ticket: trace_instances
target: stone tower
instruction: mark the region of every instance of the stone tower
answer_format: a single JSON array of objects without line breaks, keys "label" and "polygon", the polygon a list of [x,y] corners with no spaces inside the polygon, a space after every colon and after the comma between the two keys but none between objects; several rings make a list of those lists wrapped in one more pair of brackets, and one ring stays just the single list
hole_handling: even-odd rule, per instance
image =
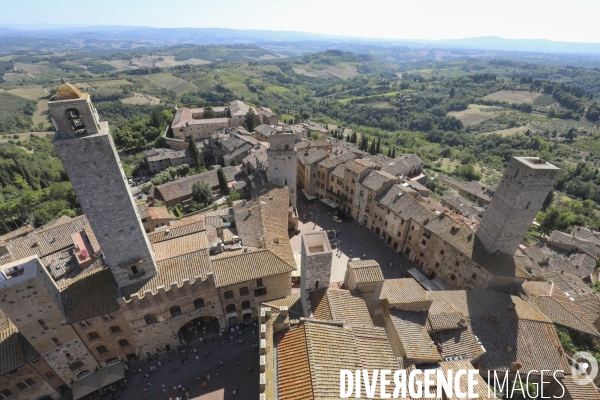
[{"label": "stone tower", "polygon": [[295,135],[290,133],[276,132],[270,136],[270,146],[267,152],[268,156],[268,180],[270,182],[289,187],[289,193],[290,205],[296,210],[296,180],[297,182],[296,169],[297,152],[295,149]]},{"label": "stone tower", "polygon": [[303,233],[301,237],[301,302],[305,315],[309,315],[310,308],[308,301],[310,291],[329,286],[330,281],[333,253],[326,232],[322,231],[311,232]]},{"label": "stone tower", "polygon": [[110,267],[120,288],[141,280],[149,278],[156,274],[153,250],[146,236],[115,147],[109,131],[108,122],[100,122],[97,112],[93,107],[88,94],[83,94],[75,87],[63,81],[48,104],[56,130],[53,142],[57,152],[63,164],[84,212],[96,236],[104,256],[105,263]]},{"label": "stone tower", "polygon": [[499,252],[513,255],[526,234],[548,194],[552,190],[554,182],[559,172],[559,168],[537,157],[513,157],[510,161],[500,183],[495,191],[490,203],[484,212],[476,234],[479,241],[489,253]]},{"label": "stone tower", "polygon": [[70,324],[66,322],[60,290],[37,256],[32,256],[0,267],[0,298],[2,298],[2,311],[15,325],[21,333],[64,382],[69,383],[77,379],[77,375],[85,371],[93,371],[100,367],[98,363]]}]

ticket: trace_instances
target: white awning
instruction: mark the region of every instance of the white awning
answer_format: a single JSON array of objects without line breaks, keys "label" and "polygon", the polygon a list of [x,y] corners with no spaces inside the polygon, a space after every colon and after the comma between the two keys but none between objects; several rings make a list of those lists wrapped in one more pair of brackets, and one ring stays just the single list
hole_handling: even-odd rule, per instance
[{"label": "white awning", "polygon": [[419,283],[426,280],[428,279],[420,272],[414,267],[406,271]]},{"label": "white awning", "polygon": [[119,362],[108,366],[98,371],[95,371],[73,383],[72,387],[73,399],[76,400],[124,378],[125,375],[123,363]]}]

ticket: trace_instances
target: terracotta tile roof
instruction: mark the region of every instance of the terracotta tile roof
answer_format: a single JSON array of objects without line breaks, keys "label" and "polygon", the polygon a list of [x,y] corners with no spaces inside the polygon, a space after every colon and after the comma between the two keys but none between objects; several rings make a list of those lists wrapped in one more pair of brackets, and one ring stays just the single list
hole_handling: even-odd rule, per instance
[{"label": "terracotta tile roof", "polygon": [[169,213],[167,207],[162,206],[159,206],[155,207],[149,207],[148,209],[150,217],[151,218],[155,220],[158,219],[169,219],[171,218]]},{"label": "terracotta tile roof", "polygon": [[578,277],[578,276],[563,272],[551,271],[544,274],[540,276],[540,279],[547,282],[553,282],[561,291],[570,295],[575,294],[580,294],[591,293],[593,290]]},{"label": "terracotta tile roof", "polygon": [[597,256],[596,249],[596,244],[587,240],[583,240],[577,237],[558,231],[553,231],[547,240],[547,245],[554,245],[558,247],[560,245],[569,247],[571,251],[578,250],[591,256],[595,257]]},{"label": "terracotta tile roof", "polygon": [[596,260],[595,258],[583,253],[575,253],[577,254],[572,254],[569,258],[572,263],[574,264],[576,269],[582,272],[589,271],[590,276],[596,268]]},{"label": "terracotta tile roof", "polygon": [[140,217],[142,220],[148,218],[150,218],[150,213],[149,215],[148,207],[147,203],[137,203],[136,205],[137,211],[140,216]]},{"label": "terracotta tile roof", "polygon": [[267,194],[250,201],[244,201],[234,206],[234,215],[238,234],[244,246],[266,248],[291,265],[296,266],[289,239],[288,228],[289,196],[287,187],[271,187]]},{"label": "terracotta tile roof", "polygon": [[469,327],[464,327],[458,329],[441,331],[433,334],[436,343],[440,345],[440,354],[445,361],[447,357],[465,356],[470,362],[480,357],[485,352]]},{"label": "terracotta tile roof", "polygon": [[402,279],[388,279],[384,280],[380,294],[378,299],[386,299],[390,305],[403,303],[424,302],[428,301],[429,299],[426,292],[420,284],[415,280],[411,278],[404,278]]},{"label": "terracotta tile roof", "polygon": [[286,273],[291,273],[296,269],[295,265],[291,265],[280,258],[272,252],[267,250],[255,250],[227,257],[229,253],[223,253],[221,257],[212,259],[216,287],[223,287],[255,279]]},{"label": "terracotta tile roof", "polygon": [[306,164],[312,164],[317,163],[329,156],[329,153],[321,149],[312,148],[308,150],[308,154],[305,152],[298,152],[298,159],[301,163]]},{"label": "terracotta tile roof", "polygon": [[339,165],[344,163],[357,157],[356,156],[355,154],[351,152],[347,152],[337,156],[331,157],[319,162],[319,165],[324,167],[328,169],[332,169]]},{"label": "terracotta tile roof", "polygon": [[184,280],[188,280],[191,284],[198,279],[204,280],[212,271],[209,253],[208,249],[203,249],[174,257],[157,262],[157,274],[142,286],[136,290],[141,297],[145,292],[149,290],[153,293],[157,292],[159,287],[169,288],[173,284],[182,285]]},{"label": "terracotta tile roof", "polygon": [[360,183],[364,186],[371,190],[378,191],[386,184],[391,182],[395,182],[399,179],[387,172],[381,171],[374,171],[363,177]]},{"label": "terracotta tile roof", "polygon": [[[24,226],[5,234],[1,236],[0,235],[0,240],[2,240],[6,241],[10,239],[13,239],[17,237],[22,236],[34,230],[34,228],[29,225],[24,225]],[[63,216],[60,218],[65,217],[67,216]]]},{"label": "terracotta tile roof", "polygon": [[349,261],[348,266],[351,270],[355,277],[356,282],[360,284],[365,283],[369,283],[383,281],[384,279],[381,269],[378,263],[374,260],[362,260],[358,261]]},{"label": "terracotta tile roof", "polygon": [[311,303],[313,314],[316,319],[336,321],[343,322],[349,325],[361,325],[372,326],[373,324],[365,302],[359,294],[351,292],[347,290],[326,288],[315,291],[312,291],[310,295]]},{"label": "terracotta tile roof", "polygon": [[201,231],[189,235],[177,237],[173,239],[159,242],[153,244],[155,255],[155,261],[157,262],[199,250],[209,248],[206,231]]},{"label": "terracotta tile roof", "polygon": [[229,105],[229,110],[231,115],[234,116],[244,116],[248,113],[251,108],[257,116],[258,115],[254,107],[252,107],[239,100],[234,100],[236,101],[232,101]]},{"label": "terracotta tile roof", "polygon": [[345,169],[343,165],[338,165],[332,172],[331,170],[331,175],[341,179],[345,178],[344,177],[344,175]]},{"label": "terracotta tile roof", "polygon": [[186,122],[186,126],[193,125],[198,125],[219,124],[226,124],[230,121],[229,120],[228,118],[211,118],[207,119],[193,119],[189,120]]},{"label": "terracotta tile roof", "polygon": [[390,161],[383,163],[383,171],[387,172],[394,176],[398,177],[401,175],[406,175],[413,169],[422,165],[423,161],[415,154],[405,154],[395,158]]},{"label": "terracotta tile roof", "polygon": [[6,315],[0,309],[0,331],[2,331],[11,327],[11,325],[10,321]]},{"label": "terracotta tile roof", "polygon": [[48,255],[73,246],[71,235],[82,230],[89,223],[84,215],[73,218],[64,219],[49,226],[45,226],[37,229],[29,234],[8,240],[7,243],[9,250],[15,259],[25,258],[33,255],[37,255],[41,258]]},{"label": "terracotta tile roof", "polygon": [[[155,187],[155,193],[158,194],[164,202],[191,196],[193,184],[199,181],[204,181],[208,183],[211,188],[215,189],[218,185],[217,168],[200,174],[193,175],[173,181]],[[240,173],[239,167],[235,166],[228,166],[223,168],[228,181],[234,181],[236,175]]]},{"label": "terracotta tile roof", "polygon": [[532,247],[527,247],[521,250],[521,252],[532,260],[539,264],[544,264],[548,262],[548,255],[543,252],[542,252],[540,248],[536,246]]},{"label": "terracotta tile roof", "polygon": [[441,361],[442,359],[433,341],[426,330],[427,312],[411,312],[395,310],[390,310],[389,314],[401,344],[403,356],[409,359],[428,362],[435,361]]},{"label": "terracotta tile roof", "polygon": [[578,265],[577,265],[569,259],[565,258],[549,258],[548,265],[545,269],[551,271],[555,271],[559,272],[563,271],[583,278],[588,277],[592,274],[595,268],[587,268],[585,265],[581,270]]},{"label": "terracotta tile roof", "polygon": [[277,299],[271,300],[262,304],[267,307],[279,308],[283,306],[288,307],[288,311],[291,317],[304,317],[302,306],[300,299],[300,294],[292,294],[292,295],[285,297]]},{"label": "terracotta tile roof", "polygon": [[194,220],[183,220],[177,223],[153,232],[148,233],[148,239],[154,244],[199,232],[205,230],[205,225],[204,216],[199,215],[191,218]]},{"label": "terracotta tile roof", "polygon": [[[344,167],[350,171],[354,173],[359,174],[365,170],[371,168],[373,169],[377,167],[377,165],[367,160],[360,159],[358,160],[351,160],[343,164]],[[368,161],[369,162],[364,162],[364,161]],[[369,165],[364,165],[367,164]]]},{"label": "terracotta tile roof", "polygon": [[74,269],[78,267],[78,264],[74,254],[73,248],[69,248],[52,254],[42,258],[42,262],[46,265],[46,268],[50,275],[57,281],[61,279],[71,272]]},{"label": "terracotta tile roof", "polygon": [[120,308],[117,301],[118,295],[118,286],[110,269],[106,268],[89,268],[85,271],[74,278],[61,281],[61,294],[63,302],[65,314],[70,324],[76,322],[116,311]]},{"label": "terracotta tile roof", "polygon": [[[455,361],[444,361],[439,364],[441,369],[444,373],[446,377],[449,371],[455,372],[459,370],[472,370],[477,369],[467,360],[457,360]],[[492,399],[496,397],[488,397],[488,387],[487,382],[483,379],[481,375],[475,375],[474,378],[477,382],[473,387],[473,393],[480,399]],[[465,393],[469,393],[469,380],[467,375],[462,375],[459,382],[461,392]],[[456,396],[456,391],[453,391],[453,397],[445,396],[444,398],[448,400],[457,400],[460,398]]]},{"label": "terracotta tile roof", "polygon": [[449,204],[453,208],[457,210],[460,214],[465,216],[472,215],[478,216],[482,213],[484,209],[480,207],[474,205],[469,201],[461,196],[455,195],[457,196],[444,196],[442,199],[442,204]]},{"label": "terracotta tile roof", "polygon": [[[0,376],[5,374],[41,356],[9,320],[8,325],[5,329],[0,330]],[[0,319],[4,315],[0,310]]]},{"label": "terracotta tile roof", "polygon": [[600,232],[598,232],[582,227],[575,225],[572,231],[572,235],[580,239],[590,241],[594,243],[598,246],[600,246]]},{"label": "terracotta tile roof", "polygon": [[585,385],[581,385],[575,382],[572,376],[565,376],[561,381],[566,391],[570,397],[574,400],[584,399],[587,400],[600,400],[600,394],[591,382]]},{"label": "terracotta tile roof", "polygon": [[314,399],[313,392],[310,366],[307,345],[307,341],[305,335],[305,325],[301,325],[278,335],[276,340],[277,352],[277,377],[278,395],[281,400],[303,400]]}]

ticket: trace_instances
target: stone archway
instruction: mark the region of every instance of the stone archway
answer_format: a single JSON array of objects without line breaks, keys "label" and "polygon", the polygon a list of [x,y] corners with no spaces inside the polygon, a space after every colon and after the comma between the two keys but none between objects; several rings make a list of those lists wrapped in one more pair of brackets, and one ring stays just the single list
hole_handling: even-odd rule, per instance
[{"label": "stone archway", "polygon": [[221,327],[218,318],[213,316],[201,316],[185,323],[181,326],[177,333],[180,342],[186,341],[188,343],[198,340],[201,336],[203,338],[211,335],[218,334]]}]

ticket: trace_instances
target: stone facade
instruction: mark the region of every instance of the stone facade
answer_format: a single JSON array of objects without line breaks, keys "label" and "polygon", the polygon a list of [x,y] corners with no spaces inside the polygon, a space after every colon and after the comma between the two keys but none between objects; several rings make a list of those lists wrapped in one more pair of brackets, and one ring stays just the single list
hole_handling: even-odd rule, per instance
[{"label": "stone facade", "polygon": [[[75,136],[70,132],[57,131],[53,140],[55,148],[69,177],[79,201],[93,229],[104,255],[105,262],[110,266],[120,287],[151,277],[156,274],[153,252],[145,234],[141,220],[130,192],[126,178],[106,122],[99,123],[100,129],[96,132],[91,131]],[[88,97],[87,99],[60,101],[50,101],[53,118],[59,128],[69,125],[68,115],[59,111],[66,107],[78,110],[81,115],[95,115]]]},{"label": "stone facade", "polygon": [[40,374],[35,367],[37,363],[41,364],[45,362],[41,359],[36,359],[7,374],[0,376],[0,398],[9,398],[12,400],[23,400],[40,399],[47,396],[53,399],[58,399],[62,398],[48,380],[53,380],[56,376],[50,369],[48,376]]},{"label": "stone facade", "polygon": [[268,159],[268,178],[269,182],[289,187],[289,194],[290,206],[296,210],[296,197],[297,165],[296,161],[297,157],[297,153],[295,149],[295,135],[283,133],[285,134],[272,134],[270,141],[270,147],[267,151]]},{"label": "stone facade", "polygon": [[482,220],[477,231],[477,237],[489,253],[500,252],[513,255],[518,247],[552,187],[559,171],[555,166],[535,157],[513,157],[510,161],[499,185],[487,209],[483,212]]},{"label": "stone facade", "polygon": [[15,325],[21,333],[64,382],[70,383],[76,380],[78,375],[85,371],[93,371],[100,366],[72,326],[66,323],[59,289],[38,258],[34,256],[27,259],[18,261],[5,265],[4,269],[15,268],[23,270],[20,276],[15,276],[5,281],[0,289],[0,296],[5,300],[2,305],[2,311]]},{"label": "stone facade", "polygon": [[310,291],[329,286],[333,254],[327,235],[324,231],[303,233],[301,240],[301,301],[305,315],[310,315],[309,296]]}]

